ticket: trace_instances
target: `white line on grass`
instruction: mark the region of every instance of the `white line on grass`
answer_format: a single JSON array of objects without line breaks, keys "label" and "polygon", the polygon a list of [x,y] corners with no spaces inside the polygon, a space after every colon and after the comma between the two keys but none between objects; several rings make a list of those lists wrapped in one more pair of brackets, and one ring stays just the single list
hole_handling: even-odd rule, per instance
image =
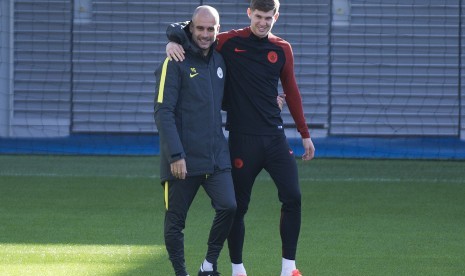
[{"label": "white line on grass", "polygon": [[414,178],[416,179],[406,178],[300,178],[301,181],[305,181],[334,182],[416,182],[439,183],[465,183],[465,179],[439,179],[435,178],[423,179]]},{"label": "white line on grass", "polygon": [[[348,178],[321,178],[303,177],[298,178],[300,181],[319,182],[347,182],[351,183],[356,182],[413,182],[418,183],[416,182],[433,183],[454,183],[465,184],[465,179],[447,179],[429,178],[425,179],[411,178],[357,178],[350,177]],[[259,180],[267,180],[271,181],[271,178],[268,176],[260,176],[256,178]]]},{"label": "white line on grass", "polygon": [[111,174],[70,174],[48,173],[33,173],[13,172],[0,172],[0,176],[19,177],[101,177],[124,178],[150,178],[150,179],[160,177],[157,175],[151,175],[133,174],[119,175],[115,174],[109,175]]},{"label": "white line on grass", "polygon": [[[458,183],[460,184],[465,183],[465,179],[444,179],[430,178],[426,179],[410,178],[321,178],[301,177],[299,181],[322,182],[346,182],[350,183],[357,182],[412,182],[419,183],[417,182],[430,183]],[[141,178],[155,179],[159,178],[159,175],[131,174],[122,175],[108,174],[70,174],[48,173],[34,173],[12,172],[0,172],[0,176],[17,177],[55,177],[59,178],[63,177],[94,177],[117,178],[128,178],[126,179]],[[271,178],[268,176],[258,176],[257,180],[267,181],[271,181]]]}]

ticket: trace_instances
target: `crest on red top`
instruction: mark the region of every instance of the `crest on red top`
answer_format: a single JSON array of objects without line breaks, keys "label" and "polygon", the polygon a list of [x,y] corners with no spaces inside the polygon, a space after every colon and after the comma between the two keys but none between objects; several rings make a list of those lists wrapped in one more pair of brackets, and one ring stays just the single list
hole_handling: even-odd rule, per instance
[{"label": "crest on red top", "polygon": [[276,63],[278,59],[278,56],[276,52],[274,51],[270,51],[267,56],[269,62],[272,63]]}]

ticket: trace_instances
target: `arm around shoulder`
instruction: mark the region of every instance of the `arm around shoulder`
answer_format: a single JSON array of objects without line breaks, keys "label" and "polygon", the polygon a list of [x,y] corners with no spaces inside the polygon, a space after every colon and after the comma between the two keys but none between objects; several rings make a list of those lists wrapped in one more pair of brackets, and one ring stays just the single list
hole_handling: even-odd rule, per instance
[{"label": "arm around shoulder", "polygon": [[186,32],[189,32],[188,28],[190,21],[185,21],[183,22],[173,23],[168,26],[166,30],[166,34],[169,41],[175,42],[182,45],[186,44],[189,40]]},{"label": "arm around shoulder", "polygon": [[184,21],[186,22],[173,23],[168,26],[166,32],[167,37],[169,42],[166,46],[166,51],[167,57],[176,61],[183,61],[185,57],[184,58],[185,49],[189,49],[190,45],[188,34],[187,32],[189,32],[188,28],[190,21]]}]

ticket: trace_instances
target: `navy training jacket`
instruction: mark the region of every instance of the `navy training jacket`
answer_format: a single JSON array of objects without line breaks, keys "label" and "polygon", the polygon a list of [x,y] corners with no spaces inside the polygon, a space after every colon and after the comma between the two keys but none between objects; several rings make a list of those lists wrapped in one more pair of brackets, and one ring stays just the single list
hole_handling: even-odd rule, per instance
[{"label": "navy training jacket", "polygon": [[162,182],[173,179],[170,168],[171,163],[185,157],[188,176],[210,174],[217,170],[231,169],[231,165],[227,141],[223,133],[221,108],[224,91],[226,68],[223,58],[218,52],[214,51],[215,43],[212,47],[208,56],[203,56],[199,48],[192,44],[186,50],[186,59],[182,62],[171,61],[167,58],[158,68],[155,72],[156,79],[155,120],[158,129],[160,140],[160,177]]}]

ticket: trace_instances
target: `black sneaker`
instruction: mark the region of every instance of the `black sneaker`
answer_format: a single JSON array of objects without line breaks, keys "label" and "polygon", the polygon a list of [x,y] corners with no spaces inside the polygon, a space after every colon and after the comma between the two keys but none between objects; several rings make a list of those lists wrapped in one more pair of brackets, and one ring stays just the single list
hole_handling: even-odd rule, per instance
[{"label": "black sneaker", "polygon": [[219,272],[215,271],[203,271],[199,270],[198,275],[199,276],[219,276],[220,274]]}]

